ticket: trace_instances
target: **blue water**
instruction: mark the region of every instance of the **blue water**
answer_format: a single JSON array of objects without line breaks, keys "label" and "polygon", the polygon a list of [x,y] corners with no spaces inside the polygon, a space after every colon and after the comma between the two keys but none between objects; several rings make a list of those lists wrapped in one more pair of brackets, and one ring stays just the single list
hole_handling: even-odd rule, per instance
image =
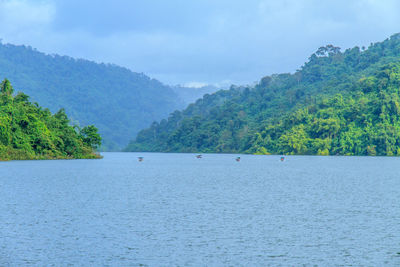
[{"label": "blue water", "polygon": [[[240,163],[235,161],[235,155],[203,155],[203,159],[196,159],[193,154],[160,154],[104,153],[104,160],[20,161],[0,162],[0,266],[238,266],[400,266],[400,158],[348,157],[288,157],[282,163],[277,156],[258,156],[242,155]],[[144,156],[144,162],[137,162],[137,156]]]}]

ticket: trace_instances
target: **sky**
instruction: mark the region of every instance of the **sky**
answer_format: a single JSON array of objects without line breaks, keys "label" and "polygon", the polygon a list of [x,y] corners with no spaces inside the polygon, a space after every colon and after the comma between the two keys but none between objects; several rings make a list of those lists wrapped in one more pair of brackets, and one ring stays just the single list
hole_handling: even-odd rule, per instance
[{"label": "sky", "polygon": [[318,47],[329,44],[338,46],[344,49],[356,46],[367,46],[371,43],[381,41],[400,31],[400,1],[394,0],[219,0],[39,0],[0,0],[0,37],[3,43],[22,44],[31,46],[45,53],[65,55],[124,66],[136,72],[144,73],[167,84],[174,85],[179,84],[193,86],[212,84],[223,86],[234,84],[240,85],[251,84],[270,74],[296,71]]}]

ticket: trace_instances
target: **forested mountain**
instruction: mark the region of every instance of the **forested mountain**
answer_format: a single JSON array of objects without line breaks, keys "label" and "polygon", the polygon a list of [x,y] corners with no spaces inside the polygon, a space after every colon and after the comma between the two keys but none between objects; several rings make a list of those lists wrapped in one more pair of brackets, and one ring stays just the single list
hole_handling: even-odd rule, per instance
[{"label": "forested mountain", "polygon": [[101,136],[97,133],[97,129],[92,125],[81,128],[75,126],[71,126],[68,118],[63,109],[53,115],[48,109],[43,109],[37,103],[33,104],[29,101],[29,97],[23,93],[14,94],[14,90],[11,84],[8,80],[4,80],[0,86],[0,160],[43,159],[65,159],[88,158],[99,158],[100,156],[94,152],[101,144]]},{"label": "forested mountain", "polygon": [[[348,155],[400,155],[400,33],[382,42],[372,44],[366,49],[357,47],[341,52],[340,48],[329,45],[318,49],[300,69],[293,74],[281,74],[264,77],[255,87],[238,88],[234,87],[227,91],[221,91],[210,96],[206,96],[184,111],[171,114],[168,120],[164,120],[159,123],[153,123],[150,128],[141,131],[126,150],[131,151],[202,152],[241,152],[250,153]],[[221,93],[230,97],[220,98]]]},{"label": "forested mountain", "polygon": [[15,87],[31,96],[32,101],[36,101],[46,106],[54,112],[61,108],[65,108],[66,113],[75,122],[83,126],[92,123],[96,125],[104,139],[104,149],[116,149],[124,147],[136,132],[145,127],[155,120],[161,119],[171,112],[179,108],[183,108],[183,103],[172,89],[156,80],[150,78],[143,74],[133,72],[128,69],[108,64],[98,64],[87,60],[75,59],[66,56],[52,55],[47,55],[25,46],[18,46],[7,44],[0,44],[0,76],[12,80]]}]

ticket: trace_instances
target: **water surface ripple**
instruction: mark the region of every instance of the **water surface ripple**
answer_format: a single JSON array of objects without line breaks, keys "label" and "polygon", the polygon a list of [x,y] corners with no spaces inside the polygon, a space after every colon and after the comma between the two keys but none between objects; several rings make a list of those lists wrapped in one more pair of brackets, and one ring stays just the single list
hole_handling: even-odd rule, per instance
[{"label": "water surface ripple", "polygon": [[[400,266],[400,157],[321,157],[293,156],[280,163],[279,156],[261,156],[241,155],[241,162],[235,162],[235,155],[203,155],[203,159],[196,159],[193,154],[121,153],[104,153],[104,160],[14,161],[0,163],[0,266],[256,266]],[[144,162],[137,162],[137,156],[144,156]]]}]

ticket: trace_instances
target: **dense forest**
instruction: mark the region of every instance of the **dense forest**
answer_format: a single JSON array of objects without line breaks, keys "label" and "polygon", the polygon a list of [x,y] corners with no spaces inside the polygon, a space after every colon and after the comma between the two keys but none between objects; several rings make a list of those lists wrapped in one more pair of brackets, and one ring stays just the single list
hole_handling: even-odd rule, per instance
[{"label": "dense forest", "polygon": [[70,122],[63,108],[53,115],[48,108],[44,109],[36,103],[31,103],[28,96],[20,92],[14,96],[14,90],[10,82],[6,79],[0,84],[0,160],[44,159],[66,159],[89,158],[99,158],[100,156],[94,152],[101,144],[101,138],[96,127],[91,125],[81,128],[77,126],[71,126]]},{"label": "dense forest", "polygon": [[125,150],[130,151],[201,152],[233,152],[265,154],[375,155],[400,155],[400,34],[396,34],[382,42],[372,44],[366,49],[357,47],[341,52],[340,48],[330,45],[319,48],[299,70],[292,74],[278,74],[265,77],[254,87],[232,87],[228,90],[205,96],[182,112],[173,112],[168,119],[153,123],[150,128],[141,131]]},{"label": "dense forest", "polygon": [[63,108],[74,123],[84,126],[92,123],[97,126],[104,140],[103,150],[117,150],[123,147],[128,143],[132,136],[155,120],[161,119],[173,111],[184,107],[184,103],[171,88],[141,73],[135,73],[125,68],[107,64],[98,64],[87,60],[75,59],[66,56],[52,55],[47,55],[25,46],[18,46],[0,43],[0,72],[2,76],[12,80],[15,87],[31,96],[32,101],[36,101],[47,107],[53,112]]}]

